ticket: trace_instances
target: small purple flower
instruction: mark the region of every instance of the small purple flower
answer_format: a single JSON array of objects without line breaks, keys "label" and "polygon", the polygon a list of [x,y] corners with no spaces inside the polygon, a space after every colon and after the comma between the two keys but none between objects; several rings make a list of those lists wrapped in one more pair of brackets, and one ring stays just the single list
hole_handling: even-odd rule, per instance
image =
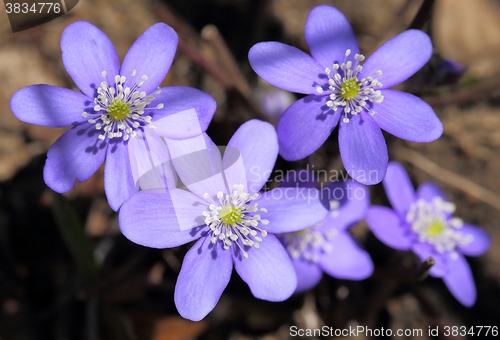
[{"label": "small purple flower", "polygon": [[249,61],[256,73],[269,83],[282,89],[308,95],[290,106],[283,114],[277,127],[281,156],[290,161],[302,159],[317,150],[325,141],[339,122],[339,143],[341,156],[346,170],[352,178],[364,184],[378,184],[385,175],[388,159],[387,149],[381,129],[403,139],[416,142],[429,142],[441,137],[443,126],[430,106],[420,99],[410,94],[387,89],[406,80],[428,61],[432,53],[432,45],[428,36],[421,31],[411,30],[402,33],[388,41],[370,56],[362,66],[365,57],[360,54],[356,38],[345,16],[334,7],[323,5],[312,9],[306,21],[305,35],[312,57],[297,48],[277,42],[264,42],[254,45],[249,52]]},{"label": "small purple flower", "polygon": [[320,201],[317,189],[310,189],[301,192],[296,188],[279,188],[259,194],[269,177],[277,157],[278,147],[276,132],[271,124],[256,120],[252,120],[242,125],[231,139],[222,157],[212,141],[203,136],[179,141],[168,141],[173,163],[182,182],[189,191],[182,189],[168,189],[165,193],[139,192],[126,201],[120,210],[119,222],[122,233],[132,241],[141,245],[157,248],[168,248],[177,246],[199,239],[185,256],[176,286],[174,298],[179,313],[187,319],[199,320],[205,317],[215,306],[229,281],[233,267],[250,288],[255,297],[271,301],[281,301],[287,299],[296,289],[296,276],[287,253],[274,234],[300,230],[324,219],[328,211]]},{"label": "small purple flower", "polygon": [[[308,228],[296,232],[281,234],[280,239],[290,256],[297,275],[297,284],[296,293],[313,288],[320,281],[323,272],[333,277],[342,279],[361,280],[370,276],[373,271],[373,263],[368,253],[359,246],[348,231],[350,227],[364,218],[369,205],[369,194],[367,188],[356,182],[349,180],[348,181],[331,183],[323,188],[320,195],[325,205],[329,206],[329,213],[324,220]],[[289,175],[285,186],[315,187],[316,181],[301,181],[291,180]]]},{"label": "small purple flower", "polygon": [[268,117],[272,119],[278,119],[283,113],[295,100],[294,95],[287,91],[282,90],[275,87],[268,86],[261,89],[258,93],[258,99],[262,112]]},{"label": "small purple flower", "polygon": [[383,182],[388,198],[394,210],[380,206],[371,206],[367,214],[367,222],[376,237],[390,247],[400,250],[411,250],[418,255],[422,261],[429,257],[434,258],[435,264],[430,271],[431,276],[442,278],[452,294],[465,306],[472,306],[476,298],[476,289],[470,268],[463,255],[476,256],[483,254],[490,247],[491,239],[481,228],[465,223],[460,219],[453,216],[455,205],[448,201],[443,192],[435,185],[431,183],[425,183],[419,186],[416,194],[405,170],[399,163],[391,162],[388,167],[387,174]]},{"label": "small purple flower", "polygon": [[435,73],[433,79],[431,79],[433,85],[437,85],[456,84],[460,78],[464,75],[467,70],[468,69],[457,62],[451,60],[444,59],[440,60],[436,67]]},{"label": "small purple flower", "polygon": [[[88,22],[78,21],[67,26],[61,37],[61,45],[63,64],[81,93],[49,85],[32,85],[17,91],[11,99],[11,109],[16,116],[24,122],[53,127],[73,127],[58,139],[50,149],[44,170],[44,179],[48,186],[57,192],[64,193],[73,188],[75,180],[84,181],[94,174],[106,158],[105,173],[105,188],[109,204],[115,211],[137,189],[131,174],[127,144],[136,135],[145,136],[157,120],[193,108],[197,111],[200,128],[205,131],[215,111],[215,101],[208,95],[196,89],[185,87],[158,88],[171,66],[177,46],[177,35],[171,27],[161,23],[153,25],[138,38],[126,55],[121,66],[114,45],[103,32]],[[175,139],[181,134],[177,131]],[[186,133],[184,137],[193,137]]]}]

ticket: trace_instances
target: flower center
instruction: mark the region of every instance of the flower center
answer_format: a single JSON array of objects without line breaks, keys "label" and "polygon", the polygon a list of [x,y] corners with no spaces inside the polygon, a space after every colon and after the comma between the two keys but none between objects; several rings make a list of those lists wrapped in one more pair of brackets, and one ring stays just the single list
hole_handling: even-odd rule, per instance
[{"label": "flower center", "polygon": [[238,208],[234,206],[223,206],[220,211],[221,219],[222,223],[233,226],[237,223],[241,223],[242,222],[242,218],[244,215],[239,208]]},{"label": "flower center", "polygon": [[451,215],[455,210],[455,206],[453,203],[444,201],[439,197],[435,197],[432,202],[428,202],[422,199],[418,200],[412,204],[407,214],[406,219],[411,225],[411,230],[418,235],[419,241],[434,246],[436,251],[440,253],[451,252],[453,256],[456,256],[455,248],[459,246],[464,246],[471,242],[473,238],[472,235],[468,235],[459,231],[463,224],[462,219],[451,217]]},{"label": "flower center", "polygon": [[322,253],[327,253],[333,250],[332,244],[327,241],[334,238],[337,234],[337,230],[333,229],[325,233],[316,230],[322,225],[322,222],[309,228],[294,232],[283,234],[280,237],[291,257],[295,259],[302,257],[303,259],[317,263],[319,260],[319,255]]},{"label": "flower center", "polygon": [[[162,90],[158,89],[152,94],[148,95],[139,89],[148,78],[145,74],[131,87],[123,87],[127,77],[119,75],[114,76],[114,85],[109,86],[106,80],[106,70],[101,73],[103,80],[97,90],[97,95],[94,99],[95,105],[92,112],[83,112],[81,117],[88,118],[88,123],[95,125],[96,130],[104,132],[97,137],[102,140],[106,139],[121,138],[125,141],[136,135],[136,130],[148,125],[152,128],[154,128],[151,121],[153,117],[144,114],[146,110],[162,109],[165,106],[161,103],[151,108],[147,107]],[[132,79],[136,74],[135,69],[131,74]]]},{"label": "flower center", "polygon": [[446,227],[441,221],[434,221],[428,226],[427,231],[428,235],[432,237],[435,237],[441,234],[445,231]]},{"label": "flower center", "polygon": [[117,98],[115,98],[108,107],[107,110],[108,114],[115,120],[121,120],[129,116],[130,112],[130,104],[127,103]]},{"label": "flower center", "polygon": [[215,244],[218,240],[222,242],[225,250],[229,249],[234,243],[240,250],[244,258],[248,258],[248,253],[245,251],[244,246],[258,248],[263,237],[267,236],[267,231],[259,227],[259,223],[263,225],[268,225],[269,221],[265,219],[261,219],[260,215],[254,213],[260,211],[267,214],[266,208],[258,208],[258,203],[248,204],[259,197],[259,193],[249,194],[243,191],[243,185],[234,185],[230,194],[225,194],[219,191],[216,196],[217,200],[213,200],[208,193],[204,194],[204,198],[210,202],[208,209],[202,213],[205,218],[205,223],[209,226],[212,235],[211,240]]},{"label": "flower center", "polygon": [[343,82],[341,86],[341,96],[346,100],[351,100],[355,98],[359,93],[360,87],[360,85],[357,79],[353,78],[352,78]]},{"label": "flower center", "polygon": [[[349,116],[353,116],[365,110],[371,115],[376,114],[369,103],[381,103],[384,98],[380,90],[376,90],[376,88],[381,88],[382,84],[371,75],[363,78],[358,77],[363,69],[361,62],[366,58],[360,54],[354,54],[354,66],[352,60],[346,60],[352,54],[349,48],[345,54],[344,62],[340,64],[334,63],[331,69],[326,67],[325,72],[328,77],[328,84],[316,88],[317,94],[330,94],[326,105],[336,112],[340,106],[344,111],[343,123],[347,123],[350,121]],[[380,76],[383,71],[377,70],[373,76]]]},{"label": "flower center", "polygon": [[[338,233],[337,229],[331,229],[327,231],[320,231],[318,230],[323,223],[323,221],[308,228],[294,232],[282,234],[280,238],[285,245],[288,252],[292,258],[297,259],[301,257],[306,260],[316,263],[319,261],[319,256],[322,253],[328,253],[333,250],[333,246],[329,241],[333,239]],[[338,209],[340,205],[337,200],[330,200],[330,215],[333,217],[338,217]]]}]

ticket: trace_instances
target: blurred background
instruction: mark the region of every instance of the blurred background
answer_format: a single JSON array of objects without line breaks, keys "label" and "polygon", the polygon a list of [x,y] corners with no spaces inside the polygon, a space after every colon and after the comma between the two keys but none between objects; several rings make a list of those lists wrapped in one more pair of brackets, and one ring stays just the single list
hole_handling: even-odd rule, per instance
[{"label": "blurred background", "polygon": [[[435,55],[420,72],[398,88],[418,95],[432,105],[444,124],[444,134],[438,141],[426,144],[409,143],[386,135],[390,158],[403,164],[416,184],[429,180],[439,185],[457,205],[456,215],[487,230],[493,238],[492,247],[484,256],[468,259],[476,281],[478,297],[473,308],[465,308],[452,297],[441,280],[429,277],[420,282],[405,280],[402,274],[418,266],[411,254],[395,251],[380,243],[362,222],[352,229],[353,234],[368,249],[377,267],[371,278],[360,282],[340,280],[325,276],[314,290],[297,295],[282,303],[271,303],[254,299],[246,284],[235,274],[214,311],[200,322],[194,323],[180,318],[173,302],[173,291],[183,257],[190,245],[173,249],[157,250],[134,245],[120,234],[115,213],[109,208],[104,193],[102,168],[90,179],[63,196],[54,194],[43,182],[42,172],[48,148],[65,130],[25,124],[14,117],[9,107],[10,96],[20,88],[38,83],[75,88],[62,64],[59,43],[62,30],[74,20],[87,20],[102,29],[112,40],[121,58],[139,35],[155,22],[165,22],[174,28],[180,37],[178,50],[172,68],[161,86],[184,85],[199,88],[216,98],[218,109],[207,132],[218,145],[224,145],[241,124],[254,117],[275,124],[281,113],[296,97],[265,84],[250,68],[247,58],[248,48],[260,41],[276,40],[307,50],[303,33],[304,23],[310,8],[324,3],[336,6],[348,17],[359,40],[362,53],[368,55],[385,41],[408,28],[423,4],[423,0],[145,0],[82,0],[69,14],[43,25],[13,34],[10,29],[4,5],[0,4],[0,340],[63,339],[235,339],[290,339],[290,325],[302,328],[365,326],[373,328],[424,329],[422,339],[436,339],[427,335],[427,328],[450,326],[500,326],[500,156],[500,0],[435,0],[428,22],[422,19],[419,24],[433,39]],[[341,170],[336,131],[310,160],[316,169]],[[373,204],[388,204],[382,186],[370,187]],[[279,158],[275,169],[287,170],[305,167],[306,161],[290,163]],[[466,339],[442,335],[438,339]]]}]

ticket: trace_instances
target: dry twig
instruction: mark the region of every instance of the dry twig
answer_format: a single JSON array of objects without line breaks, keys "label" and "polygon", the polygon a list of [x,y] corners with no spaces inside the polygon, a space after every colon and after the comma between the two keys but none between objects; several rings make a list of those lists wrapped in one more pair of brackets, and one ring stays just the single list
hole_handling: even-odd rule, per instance
[{"label": "dry twig", "polygon": [[417,152],[408,148],[398,148],[396,151],[397,158],[407,161],[432,176],[441,181],[466,193],[486,203],[499,210],[500,210],[500,196],[493,192],[462,176],[451,171],[444,169],[424,156]]}]

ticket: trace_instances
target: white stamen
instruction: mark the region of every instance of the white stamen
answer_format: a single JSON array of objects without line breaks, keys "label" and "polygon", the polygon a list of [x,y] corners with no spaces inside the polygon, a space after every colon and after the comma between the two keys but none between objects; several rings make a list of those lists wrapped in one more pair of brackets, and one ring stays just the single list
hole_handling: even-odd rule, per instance
[{"label": "white stamen", "polygon": [[322,253],[333,251],[333,246],[327,242],[327,238],[325,234],[317,230],[321,224],[321,223],[297,232],[287,233],[280,236],[284,243],[288,252],[292,258],[297,259],[301,257],[309,261],[315,262],[315,263],[319,261],[319,255]]},{"label": "white stamen", "polygon": [[461,220],[457,218],[448,218],[455,210],[455,206],[453,203],[444,201],[441,197],[435,197],[431,203],[421,199],[412,204],[407,214],[406,219],[411,225],[411,230],[417,234],[420,242],[424,242],[434,246],[437,252],[442,253],[455,251],[456,247],[468,245],[473,240],[473,236],[459,231],[463,224]]},{"label": "white stamen", "polygon": [[325,104],[335,112],[338,108],[343,108],[344,116],[342,120],[343,123],[349,123],[350,117],[358,114],[365,110],[372,116],[376,113],[367,103],[381,103],[384,98],[381,91],[376,91],[375,88],[381,88],[382,84],[372,77],[382,75],[382,71],[378,70],[371,75],[361,78],[359,74],[363,71],[363,67],[360,63],[366,59],[362,54],[355,54],[353,60],[347,60],[351,55],[351,49],[345,51],[345,59],[340,65],[337,63],[333,64],[332,68],[326,68],[325,72],[328,77],[328,89],[324,86],[317,86],[316,91],[319,95],[328,94],[330,99]]},{"label": "white stamen", "polygon": [[[97,90],[97,95],[94,101],[93,113],[83,112],[82,117],[90,119],[86,120],[91,124],[95,124],[96,130],[102,130],[105,132],[97,137],[102,140],[116,138],[121,138],[125,141],[136,135],[136,129],[146,126],[154,127],[152,124],[152,117],[148,115],[143,116],[146,110],[162,109],[165,105],[161,103],[154,107],[148,108],[148,106],[161,91],[159,88],[153,94],[146,96],[146,92],[139,92],[138,88],[143,85],[148,78],[146,75],[142,76],[140,82],[130,87],[125,85],[127,78],[122,75],[115,75],[113,78],[114,84],[109,85],[106,78],[107,74],[105,70],[101,72],[103,80]],[[124,113],[124,117],[117,118],[109,113],[119,104]],[[132,70],[129,81],[136,75],[136,70]]]},{"label": "white stamen", "polygon": [[[318,262],[320,253],[327,253],[333,251],[333,246],[330,242],[338,233],[338,229],[332,229],[325,231],[319,231],[318,229],[322,226],[324,222],[321,222],[311,227],[295,232],[287,233],[279,235],[291,257],[296,259],[301,257],[312,262]],[[330,209],[330,215],[333,217],[337,217],[339,213],[340,202],[333,199],[329,201]]]},{"label": "white stamen", "polygon": [[[259,211],[266,213],[268,209],[262,208],[258,208],[257,203],[249,204],[250,202],[255,200],[259,197],[259,193],[249,194],[243,191],[244,185],[234,185],[230,193],[217,192],[215,202],[211,197],[207,192],[202,196],[210,202],[211,202],[202,214],[205,218],[204,222],[209,226],[212,234],[211,240],[213,244],[220,240],[223,244],[224,249],[229,249],[232,245],[236,245],[241,252],[244,258],[248,258],[248,253],[244,250],[243,246],[259,248],[262,238],[267,237],[267,231],[258,227],[259,223],[265,225],[269,224],[269,220],[261,219],[261,215],[251,213]],[[260,238],[257,233],[260,233]]]}]

